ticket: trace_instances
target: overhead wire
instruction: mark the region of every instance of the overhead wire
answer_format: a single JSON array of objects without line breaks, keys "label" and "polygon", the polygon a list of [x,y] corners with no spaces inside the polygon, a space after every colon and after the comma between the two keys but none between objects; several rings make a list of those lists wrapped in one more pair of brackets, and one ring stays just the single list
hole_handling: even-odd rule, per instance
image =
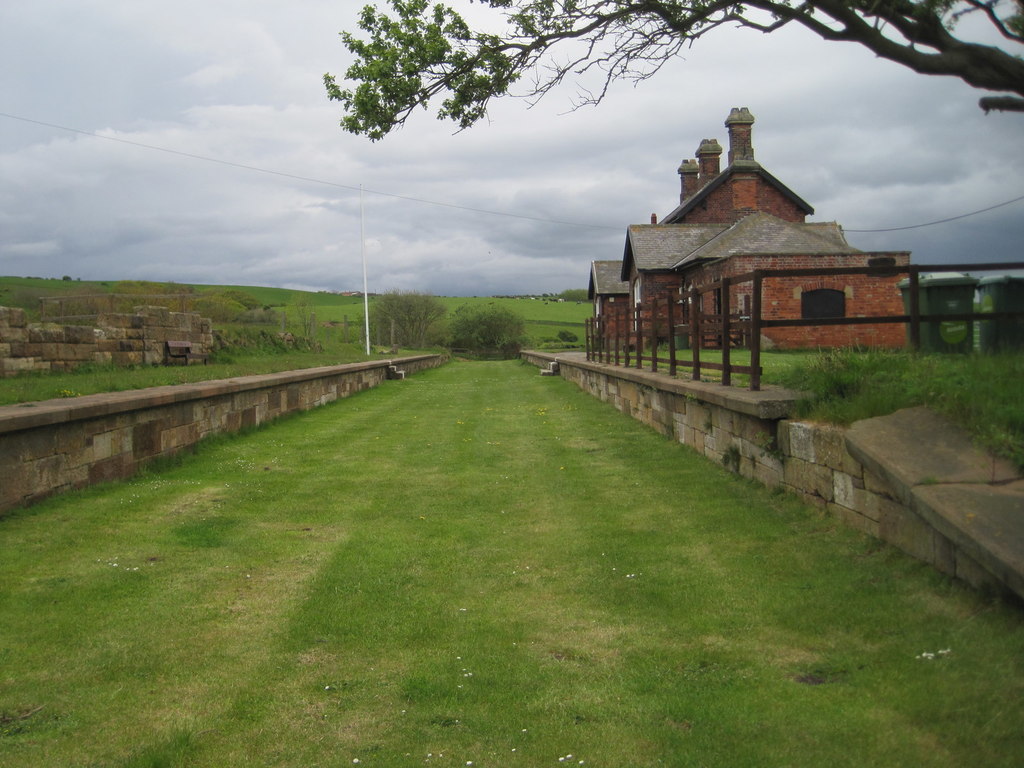
[{"label": "overhead wire", "polygon": [[927,227],[950,222],[966,218],[1000,208],[1007,206],[1020,201],[1024,200],[1024,195],[1019,197],[1000,203],[975,211],[930,222],[914,225],[905,226],[880,229],[849,229],[844,227],[844,232],[865,233],[876,233],[902,231]]},{"label": "overhead wire", "polygon": [[381,191],[355,185],[349,185],[317,178],[250,165],[168,148],[51,123],[6,113],[0,112],[1,117],[38,125],[54,129],[192,159],[299,181],[359,192],[361,188],[363,192],[389,198],[489,215],[506,217],[559,225],[595,229],[605,229],[619,231],[621,227],[569,221],[479,208]]},{"label": "overhead wire", "polygon": [[[375,190],[355,185],[349,185],[317,178],[250,165],[144,143],[38,120],[0,111],[0,117],[145,149],[269,175],[357,192],[362,191],[374,195],[412,202],[495,216],[505,217],[558,225],[592,229],[602,229],[620,231],[621,227],[563,220],[480,208]],[[896,227],[869,229],[856,229],[844,227],[844,231],[850,233],[880,233],[913,230],[953,222],[1001,208],[1024,200],[1024,195],[974,211],[925,223]]]}]

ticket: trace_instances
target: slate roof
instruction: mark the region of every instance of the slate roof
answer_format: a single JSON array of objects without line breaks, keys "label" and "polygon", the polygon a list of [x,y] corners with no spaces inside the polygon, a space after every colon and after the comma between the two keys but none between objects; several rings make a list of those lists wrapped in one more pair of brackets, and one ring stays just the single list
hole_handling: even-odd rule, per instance
[{"label": "slate roof", "polygon": [[622,263],[618,259],[609,261],[593,261],[592,266],[588,296],[591,300],[598,294],[605,295],[628,294],[629,290],[628,282],[621,280],[620,276]]},{"label": "slate roof", "polygon": [[663,223],[672,223],[680,221],[695,207],[714,191],[726,183],[731,176],[738,172],[749,172],[753,170],[768,183],[778,189],[781,193],[792,201],[807,215],[813,215],[814,211],[813,207],[797,195],[779,180],[753,160],[736,160],[712,180],[663,218]]},{"label": "slate roof", "polygon": [[620,264],[620,279],[628,281],[633,262],[640,271],[672,269],[684,256],[693,252],[727,229],[731,226],[727,224],[654,224],[650,225],[632,225],[628,228],[624,256]]},{"label": "slate roof", "polygon": [[849,244],[840,226],[834,222],[810,223],[798,223],[788,222],[767,214],[759,212],[748,215],[714,237],[687,253],[677,253],[677,258],[670,268],[677,269],[699,261],[716,260],[736,255],[833,255],[863,253]]},{"label": "slate roof", "polygon": [[685,268],[696,263],[716,260],[738,255],[830,255],[863,253],[848,243],[840,226],[834,222],[796,223],[786,221],[757,211],[732,224],[671,224],[633,225],[628,228],[624,256],[621,262],[594,262],[594,264],[617,265],[619,269],[618,280],[627,282],[634,262],[639,271],[666,271]]}]

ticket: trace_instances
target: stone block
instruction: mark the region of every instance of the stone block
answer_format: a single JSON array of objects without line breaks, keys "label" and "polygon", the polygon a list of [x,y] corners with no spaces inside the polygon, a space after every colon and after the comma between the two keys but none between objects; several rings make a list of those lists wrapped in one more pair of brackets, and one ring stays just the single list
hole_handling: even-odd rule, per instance
[{"label": "stone block", "polygon": [[834,470],[842,470],[844,465],[843,458],[846,452],[845,447],[845,432],[842,428],[829,425],[812,425],[812,432],[814,462],[826,466]]},{"label": "stone block", "polygon": [[19,342],[23,343],[28,341],[29,336],[28,331],[25,327],[12,327],[8,328],[0,328],[0,338],[9,343]]},{"label": "stone block", "polygon": [[777,422],[752,416],[737,414],[737,435],[743,439],[755,444],[762,445],[777,442]]},{"label": "stone block", "polygon": [[735,418],[733,412],[727,409],[718,407],[711,408],[712,416],[712,421],[714,426],[726,433],[730,434],[734,434],[737,430],[735,423]]},{"label": "stone block", "polygon": [[0,332],[5,332],[9,329],[18,328],[23,328],[26,324],[26,318],[24,309],[15,307],[8,307],[0,306]]},{"label": "stone block", "polygon": [[61,454],[54,454],[26,462],[23,466],[28,478],[28,495],[34,496],[43,493],[47,493],[63,484],[63,475],[66,469],[66,458]]},{"label": "stone block", "polygon": [[865,467],[862,474],[864,486],[868,491],[876,495],[882,496],[888,499],[894,500],[899,498],[895,490],[889,482],[876,474]]},{"label": "stone block", "polygon": [[130,323],[129,316],[124,314],[114,313],[102,313],[97,316],[96,324],[100,329],[108,332],[114,329],[123,329],[129,327]]},{"label": "stone block", "polygon": [[[11,375],[18,373],[37,369],[37,365],[43,367],[34,358],[22,357],[13,357],[0,360],[0,364],[4,373]],[[44,367],[48,368],[48,364]]]},{"label": "stone block", "polygon": [[753,469],[752,478],[768,487],[773,488],[784,484],[784,468],[781,462],[767,463],[760,461],[753,462]]},{"label": "stone block", "polygon": [[879,521],[879,537],[914,557],[933,565],[941,571],[950,575],[955,575],[955,567],[951,565],[948,558],[937,558],[937,554],[951,551],[947,540],[910,510],[901,507],[898,514],[886,515]]},{"label": "stone block", "polygon": [[167,327],[172,324],[171,312],[168,308],[161,306],[136,306],[134,309],[134,315],[144,318],[144,324],[154,326],[162,326]]},{"label": "stone block", "polygon": [[782,449],[785,454],[806,462],[815,462],[814,441],[814,425],[806,422],[784,421],[779,424],[779,435],[780,443],[783,443]]},{"label": "stone block", "polygon": [[1006,592],[1006,587],[1002,583],[968,554],[959,549],[954,552],[954,560],[955,576],[976,588],[983,589],[991,589],[997,592]]},{"label": "stone block", "polygon": [[131,476],[136,471],[136,465],[130,456],[121,454],[93,463],[89,468],[89,482],[93,484],[123,479]]},{"label": "stone block", "polygon": [[833,500],[834,489],[833,474],[828,468],[797,458],[791,458],[784,462],[784,482],[795,489],[818,497],[827,502]]},{"label": "stone block", "polygon": [[54,324],[31,324],[28,328],[30,342],[49,344],[59,343],[65,341],[64,327]]},{"label": "stone block", "polygon": [[160,435],[161,449],[161,453],[173,453],[185,447],[193,444],[198,440],[199,434],[198,424],[190,423],[162,430]]},{"label": "stone block", "polygon": [[839,519],[846,525],[876,538],[879,538],[879,522],[863,515],[852,509],[840,504],[831,503],[826,506],[829,512]]},{"label": "stone block", "polygon": [[95,343],[96,337],[94,330],[91,326],[66,326],[64,335],[66,343],[75,344],[84,344]]}]

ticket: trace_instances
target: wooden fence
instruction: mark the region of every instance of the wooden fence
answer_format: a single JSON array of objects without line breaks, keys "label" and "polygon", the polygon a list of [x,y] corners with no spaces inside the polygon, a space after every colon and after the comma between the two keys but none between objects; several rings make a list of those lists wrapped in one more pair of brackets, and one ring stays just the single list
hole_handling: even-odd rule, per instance
[{"label": "wooden fence", "polygon": [[[731,386],[733,373],[749,375],[750,390],[759,390],[761,382],[761,331],[766,328],[827,326],[892,323],[906,323],[909,347],[918,351],[921,345],[921,324],[927,322],[1018,320],[1024,321],[1024,306],[1011,311],[975,312],[970,312],[947,314],[922,314],[920,307],[920,276],[924,273],[947,272],[980,272],[1024,270],[1024,262],[1001,263],[775,269],[760,269],[694,287],[677,299],[662,298],[629,306],[609,315],[588,319],[586,331],[587,360],[642,369],[647,364],[653,373],[663,364],[670,376],[676,376],[679,368],[690,368],[693,380],[699,381],[703,369],[721,371],[721,384]],[[764,282],[781,278],[862,275],[888,279],[901,274],[908,277],[906,314],[805,319],[800,317],[767,319],[763,316],[762,299]],[[751,283],[750,315],[737,314],[730,305],[732,288],[743,283]],[[737,348],[750,349],[750,365],[732,364],[731,350]],[[701,349],[721,348],[721,364],[701,361]],[[689,350],[676,349],[679,337],[688,339]],[[703,306],[716,304],[707,297],[717,297],[717,311],[705,312]]]}]

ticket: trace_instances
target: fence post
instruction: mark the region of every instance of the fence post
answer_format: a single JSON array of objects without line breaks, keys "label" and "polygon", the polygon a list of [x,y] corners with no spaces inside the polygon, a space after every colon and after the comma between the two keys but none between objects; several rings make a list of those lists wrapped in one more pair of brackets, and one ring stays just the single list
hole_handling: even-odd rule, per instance
[{"label": "fence post", "polygon": [[754,270],[753,277],[750,325],[751,345],[751,368],[750,389],[754,391],[760,390],[761,315],[762,309],[762,292],[763,270]]},{"label": "fence post", "polygon": [[636,359],[635,363],[637,370],[642,369],[642,362],[643,358],[642,351],[643,344],[642,321],[642,304],[635,304],[635,311],[634,315],[635,319],[636,355]]},{"label": "fence post", "polygon": [[919,267],[911,266],[909,274],[909,283],[908,287],[910,299],[910,341],[911,347],[915,352],[920,350],[921,337],[920,330],[919,271]]},{"label": "fence post", "polygon": [[699,307],[700,295],[695,287],[691,289],[690,298],[690,316],[691,348],[693,365],[692,374],[693,381],[700,381],[701,374],[700,365],[700,355],[701,341],[700,320],[701,312]]},{"label": "fence post", "polygon": [[615,345],[614,352],[614,363],[616,366],[620,365],[620,345],[622,330],[624,312],[620,311],[616,313],[614,340]]},{"label": "fence post", "polygon": [[624,367],[630,367],[631,363],[630,346],[629,342],[630,338],[630,330],[632,323],[628,307],[624,307],[622,314],[622,323],[623,345],[624,359],[623,363]]},{"label": "fence post", "polygon": [[675,335],[675,315],[674,310],[675,302],[669,297],[667,309],[667,313],[669,352],[669,376],[675,377],[677,370]]},{"label": "fence post", "polygon": [[723,369],[722,374],[722,385],[731,386],[731,347],[730,300],[731,278],[723,277],[721,283],[721,293],[722,297],[721,304],[722,360]]},{"label": "fence post", "polygon": [[650,323],[651,341],[650,345],[651,355],[651,372],[656,373],[658,369],[658,300],[655,296],[651,302],[651,316]]}]

